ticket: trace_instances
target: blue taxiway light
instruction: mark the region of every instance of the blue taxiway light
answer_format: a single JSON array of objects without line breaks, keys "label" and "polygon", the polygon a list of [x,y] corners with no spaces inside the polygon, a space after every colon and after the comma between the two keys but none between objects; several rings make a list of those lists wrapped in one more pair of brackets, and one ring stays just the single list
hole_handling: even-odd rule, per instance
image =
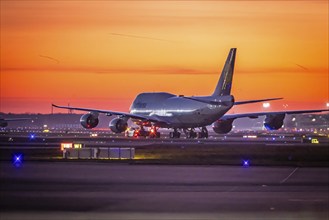
[{"label": "blue taxiway light", "polygon": [[249,160],[243,160],[243,165],[242,163],[243,167],[249,167]]},{"label": "blue taxiway light", "polygon": [[21,154],[14,154],[13,157],[13,165],[16,167],[20,167],[21,166],[23,161],[22,162],[23,158],[23,155]]},{"label": "blue taxiway light", "polygon": [[30,138],[31,140],[35,139],[35,134],[30,134]]}]

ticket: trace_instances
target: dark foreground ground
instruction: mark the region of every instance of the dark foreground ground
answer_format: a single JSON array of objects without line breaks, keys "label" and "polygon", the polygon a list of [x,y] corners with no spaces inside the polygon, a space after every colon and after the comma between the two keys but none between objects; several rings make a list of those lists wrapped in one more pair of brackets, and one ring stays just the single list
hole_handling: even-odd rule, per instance
[{"label": "dark foreground ground", "polygon": [[329,195],[329,167],[277,167],[251,166],[247,167],[237,166],[146,165],[135,165],[94,162],[47,162],[25,161],[21,167],[15,167],[9,162],[1,161],[0,166],[1,171],[0,196],[0,219],[114,219],[249,219],[328,219]]}]

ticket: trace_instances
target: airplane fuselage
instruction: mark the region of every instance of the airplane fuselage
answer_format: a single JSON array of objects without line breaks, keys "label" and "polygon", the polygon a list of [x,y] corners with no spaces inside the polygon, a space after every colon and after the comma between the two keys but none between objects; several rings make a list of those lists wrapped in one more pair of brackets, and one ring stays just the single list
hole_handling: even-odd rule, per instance
[{"label": "airplane fuselage", "polygon": [[[142,93],[137,96],[130,107],[130,113],[143,116],[151,116],[166,122],[160,124],[154,123],[153,125],[161,127],[167,127],[166,124],[170,125],[171,128],[186,128],[203,127],[211,124],[226,113],[234,104],[233,96],[211,97],[213,96],[195,97],[190,97],[178,96],[168,93],[161,92],[159,93]],[[203,102],[201,101],[213,101],[218,104],[211,104]],[[138,124],[140,120],[132,120]],[[222,105],[217,103],[222,102]]]}]

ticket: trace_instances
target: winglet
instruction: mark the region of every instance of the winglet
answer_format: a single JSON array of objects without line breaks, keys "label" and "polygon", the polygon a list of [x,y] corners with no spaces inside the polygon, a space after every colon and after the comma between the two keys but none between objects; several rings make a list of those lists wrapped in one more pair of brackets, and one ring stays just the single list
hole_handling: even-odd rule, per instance
[{"label": "winglet", "polygon": [[236,52],[237,48],[231,48],[227,58],[225,64],[218,82],[216,87],[212,95],[213,96],[219,96],[230,95],[231,91],[233,76],[235,60]]}]

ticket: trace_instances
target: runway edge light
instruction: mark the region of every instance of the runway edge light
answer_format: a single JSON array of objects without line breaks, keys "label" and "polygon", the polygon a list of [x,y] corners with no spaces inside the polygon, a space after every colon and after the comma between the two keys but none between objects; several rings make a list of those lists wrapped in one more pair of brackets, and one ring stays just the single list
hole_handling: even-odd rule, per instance
[{"label": "runway edge light", "polygon": [[243,160],[242,166],[245,167],[249,167],[250,164],[249,160]]},{"label": "runway edge light", "polygon": [[29,135],[30,140],[34,140],[36,136],[35,135],[34,133],[33,133]]},{"label": "runway edge light", "polygon": [[21,153],[18,153],[14,154],[12,158],[12,162],[15,167],[20,167],[22,165],[23,161],[23,154]]}]

